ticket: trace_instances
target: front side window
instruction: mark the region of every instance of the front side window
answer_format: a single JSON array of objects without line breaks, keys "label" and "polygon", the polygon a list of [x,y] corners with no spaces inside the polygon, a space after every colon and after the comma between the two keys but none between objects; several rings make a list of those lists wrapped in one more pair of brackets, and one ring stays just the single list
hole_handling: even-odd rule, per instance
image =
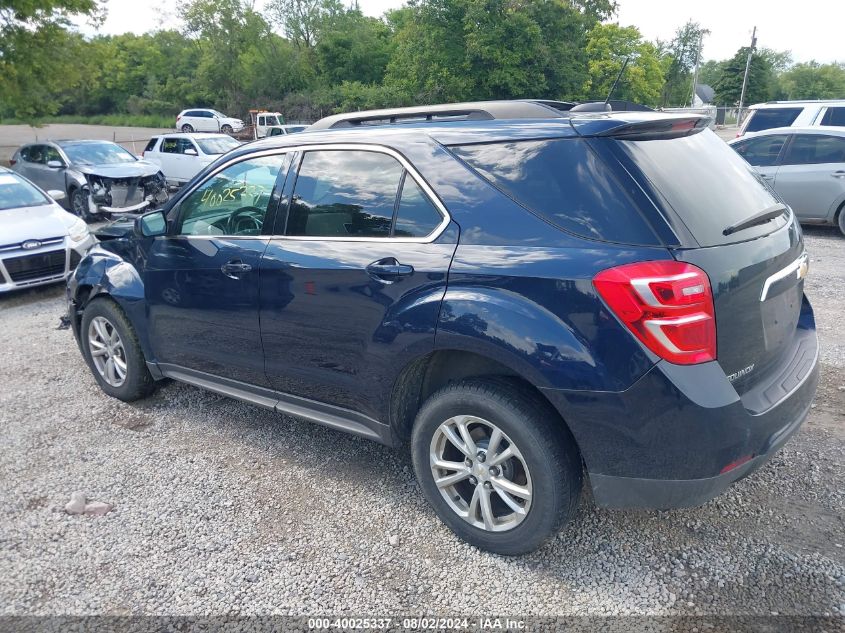
[{"label": "front side window", "polygon": [[274,188],[279,176],[287,167],[288,156],[280,154],[250,159],[234,164],[210,177],[181,202],[181,235],[221,235],[244,236],[261,235]]},{"label": "front side window", "polygon": [[745,159],[750,164],[756,166],[770,166],[775,165],[782,148],[787,138],[787,135],[774,135],[762,137],[754,138],[733,145],[734,150]]},{"label": "front side window", "polygon": [[348,237],[389,237],[397,194],[403,169],[397,160],[387,154],[358,150],[322,150],[306,152],[301,163],[288,216],[286,234],[292,236]]},{"label": "front side window", "polygon": [[797,134],[788,149],[783,164],[797,165],[808,164],[845,163],[845,137],[841,137],[822,135]]}]

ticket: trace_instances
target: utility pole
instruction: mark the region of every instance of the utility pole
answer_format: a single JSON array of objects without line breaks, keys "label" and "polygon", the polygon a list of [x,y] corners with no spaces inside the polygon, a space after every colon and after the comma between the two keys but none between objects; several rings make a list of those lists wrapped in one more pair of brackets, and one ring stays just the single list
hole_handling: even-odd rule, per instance
[{"label": "utility pole", "polygon": [[737,125],[740,126],[742,122],[742,113],[750,68],[750,65],[753,53],[756,46],[756,25],[753,29],[751,43],[749,50],[742,86],[738,112]]},{"label": "utility pole", "polygon": [[690,103],[690,107],[694,106],[695,93],[695,89],[698,79],[700,61],[704,35],[710,33],[710,31],[706,29],[702,29],[699,35],[699,38],[697,51],[691,90]]}]

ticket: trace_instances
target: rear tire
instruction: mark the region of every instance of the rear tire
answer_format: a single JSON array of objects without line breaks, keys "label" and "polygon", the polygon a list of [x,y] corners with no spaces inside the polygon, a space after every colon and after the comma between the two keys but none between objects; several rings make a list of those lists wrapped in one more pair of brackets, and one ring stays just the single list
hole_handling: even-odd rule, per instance
[{"label": "rear tire", "polygon": [[148,396],[154,389],[155,383],[148,369],[135,331],[122,309],[111,299],[103,297],[92,300],[84,309],[80,332],[81,345],[85,359],[100,387],[107,394],[128,403]]},{"label": "rear tire", "polygon": [[185,124],[181,127],[181,131],[184,133],[191,133],[195,130],[194,129],[190,124]]},{"label": "rear tire", "polygon": [[[446,385],[430,397],[419,411],[412,431],[411,446],[414,468],[423,493],[442,521],[462,539],[480,548],[503,555],[518,555],[537,549],[574,515],[582,486],[581,461],[574,440],[557,415],[549,406],[517,384],[504,380],[469,379]],[[464,440],[468,434],[472,446]]]}]

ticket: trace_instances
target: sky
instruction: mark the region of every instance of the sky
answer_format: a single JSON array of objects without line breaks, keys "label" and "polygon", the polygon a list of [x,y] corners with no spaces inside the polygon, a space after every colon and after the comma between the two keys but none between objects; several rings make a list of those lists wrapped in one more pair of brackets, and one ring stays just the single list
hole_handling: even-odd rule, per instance
[{"label": "sky", "polygon": [[[691,18],[712,32],[704,39],[702,60],[731,58],[739,47],[749,45],[753,26],[757,27],[758,46],[780,50],[790,50],[796,63],[814,60],[824,63],[836,61],[845,62],[845,39],[842,35],[845,18],[845,0],[806,0],[788,5],[784,0],[618,0],[619,10],[612,20],[624,26],[636,25],[647,39],[670,40],[676,29]],[[179,28],[174,12],[172,0],[107,0],[109,15],[99,32],[106,34],[117,34],[129,31],[139,33],[161,28]],[[366,15],[379,16],[389,9],[401,6],[404,0],[359,0],[359,6]],[[86,25],[82,25],[80,30],[89,35],[95,32]],[[259,7],[263,4],[262,0],[256,0]]]}]

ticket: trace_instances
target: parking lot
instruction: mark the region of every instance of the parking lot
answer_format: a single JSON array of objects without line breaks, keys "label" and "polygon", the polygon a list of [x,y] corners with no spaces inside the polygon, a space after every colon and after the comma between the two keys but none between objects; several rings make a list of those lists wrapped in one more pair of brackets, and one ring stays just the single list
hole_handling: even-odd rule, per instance
[{"label": "parking lot", "polygon": [[[845,290],[845,239],[834,229],[808,228],[806,233],[811,262],[807,291],[816,311],[822,345],[822,377],[814,408],[802,431],[766,466],[702,508],[668,512],[621,512],[596,509],[587,494],[576,518],[550,544],[528,557],[504,558],[469,548],[437,520],[416,487],[408,454],[176,383],[165,384],[148,400],[131,405],[106,397],[96,385],[68,331],[56,329],[65,305],[60,285],[0,298],[0,348],[5,353],[0,396],[2,511],[0,515],[0,576],[14,581],[0,584],[0,614],[236,614],[459,615],[755,614],[834,615],[845,612],[845,333],[841,323]],[[75,490],[114,507],[103,517],[69,516],[63,508]]]}]

